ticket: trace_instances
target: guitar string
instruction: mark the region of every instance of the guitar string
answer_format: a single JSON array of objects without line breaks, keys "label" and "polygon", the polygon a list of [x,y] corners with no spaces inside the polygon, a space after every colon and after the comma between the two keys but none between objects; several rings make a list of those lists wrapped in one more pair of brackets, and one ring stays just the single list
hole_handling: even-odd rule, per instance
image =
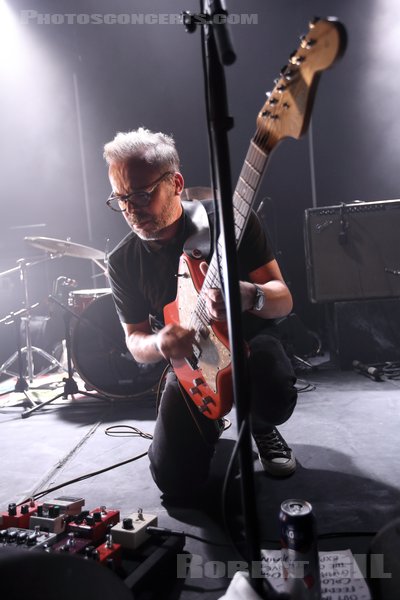
[{"label": "guitar string", "polygon": [[[236,195],[236,202],[234,201],[234,213],[236,211],[235,219],[236,227],[236,239],[238,240],[246,222],[251,204],[251,199],[254,194],[264,166],[267,156],[258,146],[252,144],[250,148],[238,182],[237,190],[234,194],[234,200]],[[211,323],[205,305],[204,290],[213,287],[218,287],[220,283],[219,280],[218,271],[214,254],[211,261],[208,272],[198,299],[198,304],[192,318],[192,325],[195,325],[195,330],[199,333],[202,327]],[[241,194],[237,193],[241,182],[247,187],[241,189]],[[195,323],[199,318],[200,322]],[[221,246],[220,241],[217,245]],[[247,179],[252,180],[251,183]],[[240,218],[236,215],[239,214]]]},{"label": "guitar string", "polygon": [[[236,242],[239,243],[240,239],[245,227],[249,215],[253,197],[256,191],[262,175],[268,156],[258,145],[255,140],[260,144],[265,144],[268,140],[268,135],[259,135],[258,129],[252,140],[233,195],[233,204]],[[200,335],[202,330],[209,325],[211,321],[206,307],[205,290],[215,287],[221,287],[218,267],[216,253],[214,253],[211,259],[206,276],[199,294],[194,312],[193,311],[189,326],[194,329],[197,335]],[[221,255],[222,245],[218,240],[218,254]]]}]

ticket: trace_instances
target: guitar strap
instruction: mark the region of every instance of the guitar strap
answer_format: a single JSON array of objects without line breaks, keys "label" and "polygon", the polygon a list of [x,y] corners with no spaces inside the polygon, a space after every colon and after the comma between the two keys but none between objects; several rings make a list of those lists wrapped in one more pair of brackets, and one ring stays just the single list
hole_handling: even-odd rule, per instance
[{"label": "guitar strap", "polygon": [[209,217],[214,211],[214,203],[212,199],[200,200],[182,201],[183,208],[185,212],[185,216],[187,220],[189,234],[184,244],[183,252],[188,256],[197,259],[203,259],[208,262],[211,257],[212,251],[212,243],[211,234],[212,228]]}]

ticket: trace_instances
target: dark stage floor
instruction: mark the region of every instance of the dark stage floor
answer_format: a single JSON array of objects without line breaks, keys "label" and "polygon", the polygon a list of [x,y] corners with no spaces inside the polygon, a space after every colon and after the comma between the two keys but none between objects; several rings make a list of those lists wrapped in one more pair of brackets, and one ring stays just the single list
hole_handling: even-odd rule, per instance
[{"label": "dark stage floor", "polygon": [[[284,480],[273,479],[262,472],[254,452],[259,528],[264,548],[279,548],[269,540],[278,540],[278,516],[280,504],[286,498],[303,498],[312,502],[317,518],[319,534],[336,533],[337,537],[321,541],[320,550],[337,550],[349,548],[356,554],[366,553],[372,534],[400,515],[400,456],[397,448],[400,423],[400,381],[395,379],[376,382],[358,373],[333,370],[322,365],[318,369],[299,372],[299,389],[310,383],[313,389],[299,393],[298,406],[291,420],[279,429],[297,454],[298,468],[294,475]],[[129,434],[116,436],[106,435],[108,427],[117,425],[130,426],[151,434],[155,423],[155,393],[135,399],[102,400],[93,398],[57,400],[25,419],[21,418],[25,407],[20,394],[12,393],[1,397],[1,457],[0,501],[4,511],[11,502],[19,502],[41,491],[145,453],[150,443],[148,439]],[[68,495],[85,497],[87,509],[102,505],[119,509],[123,517],[141,508],[146,513],[156,515],[160,526],[182,531],[222,544],[230,543],[222,525],[220,492],[236,433],[235,413],[227,415],[233,425],[223,433],[215,458],[206,505],[198,507],[165,506],[149,473],[147,456],[86,480],[63,486],[56,492],[48,494],[45,498]],[[206,577],[202,569],[179,581],[174,593],[165,591],[160,597],[191,598],[220,598],[229,584],[229,577]],[[237,559],[235,551],[228,546],[217,546],[186,538],[184,550],[197,556],[198,565],[208,560],[224,562]],[[239,479],[237,472],[228,491],[227,518],[233,538],[240,534],[241,520],[238,496]],[[33,390],[41,381],[35,379],[29,391],[42,401],[53,396],[57,389]],[[371,536],[359,537],[349,532],[371,532]],[[51,376],[55,383],[61,383],[62,373]],[[2,381],[1,388],[5,391],[10,382]]]}]

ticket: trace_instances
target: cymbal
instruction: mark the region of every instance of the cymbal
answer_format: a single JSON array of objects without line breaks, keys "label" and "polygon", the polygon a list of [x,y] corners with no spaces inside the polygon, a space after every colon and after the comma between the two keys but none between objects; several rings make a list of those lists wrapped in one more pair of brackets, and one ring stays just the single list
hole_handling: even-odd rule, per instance
[{"label": "cymbal", "polygon": [[181,200],[198,200],[209,199],[213,198],[213,192],[212,188],[206,187],[199,186],[195,187],[185,188],[181,194]]},{"label": "cymbal", "polygon": [[105,255],[104,252],[87,246],[69,241],[43,237],[26,237],[23,239],[33,246],[41,249],[52,254],[95,260],[104,260]]}]

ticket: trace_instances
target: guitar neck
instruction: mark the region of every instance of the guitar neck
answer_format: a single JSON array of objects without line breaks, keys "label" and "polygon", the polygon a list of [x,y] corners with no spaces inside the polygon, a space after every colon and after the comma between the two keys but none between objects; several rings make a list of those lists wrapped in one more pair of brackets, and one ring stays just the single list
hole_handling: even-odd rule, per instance
[{"label": "guitar neck", "polygon": [[[236,246],[239,247],[251,210],[253,204],[265,170],[269,155],[257,146],[253,139],[250,144],[233,196],[233,208]],[[220,287],[219,271],[216,253],[214,253],[212,257],[203,287]],[[221,256],[223,248],[220,235],[218,242],[218,255]]]},{"label": "guitar neck", "polygon": [[[249,218],[252,206],[268,161],[269,154],[263,151],[255,142],[253,138],[250,144],[233,196],[233,208],[236,246],[239,247],[247,222]],[[220,274],[222,271],[221,258],[223,250],[221,235],[218,240],[218,252],[214,252],[209,265],[208,270],[199,295],[197,305],[193,314],[193,321],[203,325],[209,322],[205,308],[205,302],[202,290],[213,288],[221,288]],[[220,261],[220,265],[218,265],[218,257]]]},{"label": "guitar neck", "polygon": [[238,248],[246,226],[255,197],[261,182],[262,176],[265,170],[268,158],[267,154],[257,146],[253,139],[250,144],[235,190],[233,196],[233,202],[236,244]]}]

